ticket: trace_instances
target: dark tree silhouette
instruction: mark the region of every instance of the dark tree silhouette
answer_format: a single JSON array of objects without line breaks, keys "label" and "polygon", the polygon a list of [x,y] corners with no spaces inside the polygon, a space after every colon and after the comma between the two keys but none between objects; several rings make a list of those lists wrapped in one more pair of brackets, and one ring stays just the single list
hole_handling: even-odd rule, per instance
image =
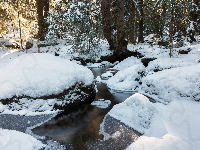
[{"label": "dark tree silhouette", "polygon": [[48,28],[48,24],[46,23],[45,19],[48,15],[49,7],[49,0],[36,0],[37,11],[38,23],[38,36],[39,40],[45,40],[45,36],[47,32]]}]

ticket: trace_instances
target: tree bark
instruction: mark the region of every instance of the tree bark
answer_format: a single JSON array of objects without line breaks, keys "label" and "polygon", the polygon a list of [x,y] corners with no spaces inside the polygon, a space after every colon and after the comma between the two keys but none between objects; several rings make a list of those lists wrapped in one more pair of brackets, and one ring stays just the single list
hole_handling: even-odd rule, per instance
[{"label": "tree bark", "polygon": [[139,31],[138,42],[143,43],[144,41],[143,32],[144,28],[143,30],[144,20],[143,5],[143,0],[139,0],[138,3],[138,7],[140,8],[138,8],[140,13],[139,16],[140,16],[139,23]]},{"label": "tree bark", "polygon": [[125,7],[124,9],[125,0],[118,0],[118,9],[117,14],[118,12],[117,17],[117,44],[118,42],[117,47],[116,49],[118,54],[119,53],[124,52],[127,48],[127,44],[128,44],[126,40],[125,42],[125,30],[124,26],[125,27],[124,17]]},{"label": "tree bark", "polygon": [[45,21],[45,19],[48,15],[49,7],[49,0],[36,0],[37,11],[38,25],[39,29],[38,27],[38,36],[39,40],[43,40],[41,41],[45,40],[45,36],[48,29],[48,25]]},{"label": "tree bark", "polygon": [[102,12],[102,16],[103,32],[104,36],[107,40],[110,46],[111,51],[112,50],[114,49],[114,45],[111,36],[112,38],[112,34],[111,21],[111,11],[110,13],[111,5],[111,0],[102,0],[101,5],[102,9],[101,7]]}]

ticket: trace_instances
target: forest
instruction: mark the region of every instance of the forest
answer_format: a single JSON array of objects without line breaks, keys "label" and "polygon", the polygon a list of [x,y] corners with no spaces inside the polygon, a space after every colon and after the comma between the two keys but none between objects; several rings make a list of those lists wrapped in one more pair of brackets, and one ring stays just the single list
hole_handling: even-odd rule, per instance
[{"label": "forest", "polygon": [[55,1],[45,0],[24,0],[5,0],[1,1],[0,12],[1,12],[0,21],[1,37],[12,32],[14,34],[9,37],[16,41],[21,49],[26,49],[26,44],[31,38],[40,41],[46,41],[47,44],[52,45],[58,43],[59,39],[73,38],[72,43],[73,44],[72,51],[85,54],[93,55],[98,54],[94,51],[99,45],[99,41],[103,40],[107,40],[110,48],[117,56],[126,51],[128,43],[134,44],[147,42],[144,38],[149,35],[152,35],[152,39],[151,44],[155,43],[170,48],[170,54],[171,56],[173,47],[182,46],[186,42],[196,42],[199,35],[200,25],[199,9],[200,5],[198,0],[118,0],[59,0]]}]

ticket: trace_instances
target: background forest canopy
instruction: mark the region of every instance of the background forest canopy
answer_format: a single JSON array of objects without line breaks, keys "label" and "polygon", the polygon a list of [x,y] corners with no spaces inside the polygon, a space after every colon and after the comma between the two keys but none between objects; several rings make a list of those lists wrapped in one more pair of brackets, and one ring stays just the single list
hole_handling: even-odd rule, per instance
[{"label": "background forest canopy", "polygon": [[200,30],[200,0],[0,0],[0,38],[10,38],[20,43],[21,49],[29,39],[35,39],[42,41],[46,40],[48,44],[52,45],[58,43],[59,39],[65,39],[71,36],[72,48],[74,52],[85,53],[91,53],[95,54],[95,50],[99,45],[99,41],[106,39],[110,45],[110,49],[117,53],[121,53],[127,49],[127,44],[132,42],[132,44],[145,42],[144,37],[152,35],[153,42],[161,45],[170,47],[175,42],[179,42],[181,46],[185,42],[195,42],[199,36]]}]

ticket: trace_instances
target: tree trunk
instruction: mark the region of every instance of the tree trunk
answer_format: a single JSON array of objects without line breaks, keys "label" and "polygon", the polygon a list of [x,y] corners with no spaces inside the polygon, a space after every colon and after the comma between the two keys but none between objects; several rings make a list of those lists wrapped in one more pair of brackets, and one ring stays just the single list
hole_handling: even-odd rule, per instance
[{"label": "tree trunk", "polygon": [[41,41],[45,40],[45,35],[48,29],[48,24],[44,22],[46,21],[44,19],[48,16],[49,6],[49,0],[36,0],[37,11],[38,23],[39,28],[38,31],[38,36],[39,40],[43,40]]},{"label": "tree trunk", "polygon": [[107,40],[110,46],[111,51],[112,50],[114,49],[114,45],[111,37],[112,37],[111,21],[111,11],[110,13],[111,5],[111,0],[102,0],[101,5],[102,9],[101,7],[102,12],[102,16],[103,32],[104,36]]},{"label": "tree trunk", "polygon": [[143,7],[143,0],[139,0],[138,3],[138,8],[140,13],[139,16],[140,16],[139,23],[139,31],[138,42],[143,43],[144,42],[143,31],[144,18]]},{"label": "tree trunk", "polygon": [[124,9],[125,0],[118,0],[118,9],[117,14],[118,12],[117,17],[117,46],[116,50],[118,54],[119,53],[124,52],[127,48],[127,44],[128,44],[126,40],[125,42],[125,30],[124,26],[125,27],[124,17],[125,7]]},{"label": "tree trunk", "polygon": [[131,30],[129,34],[129,41],[134,44],[135,42],[136,44],[136,35],[137,37],[136,30],[136,20],[135,22],[136,18],[136,12],[135,5],[134,7],[132,4],[131,9],[130,24]]},{"label": "tree trunk", "polygon": [[44,36],[45,36],[48,31],[48,24],[45,20],[48,16],[49,8],[49,0],[43,0],[44,6],[43,11],[44,9],[44,15],[43,13],[44,17],[44,29],[43,28]]}]

